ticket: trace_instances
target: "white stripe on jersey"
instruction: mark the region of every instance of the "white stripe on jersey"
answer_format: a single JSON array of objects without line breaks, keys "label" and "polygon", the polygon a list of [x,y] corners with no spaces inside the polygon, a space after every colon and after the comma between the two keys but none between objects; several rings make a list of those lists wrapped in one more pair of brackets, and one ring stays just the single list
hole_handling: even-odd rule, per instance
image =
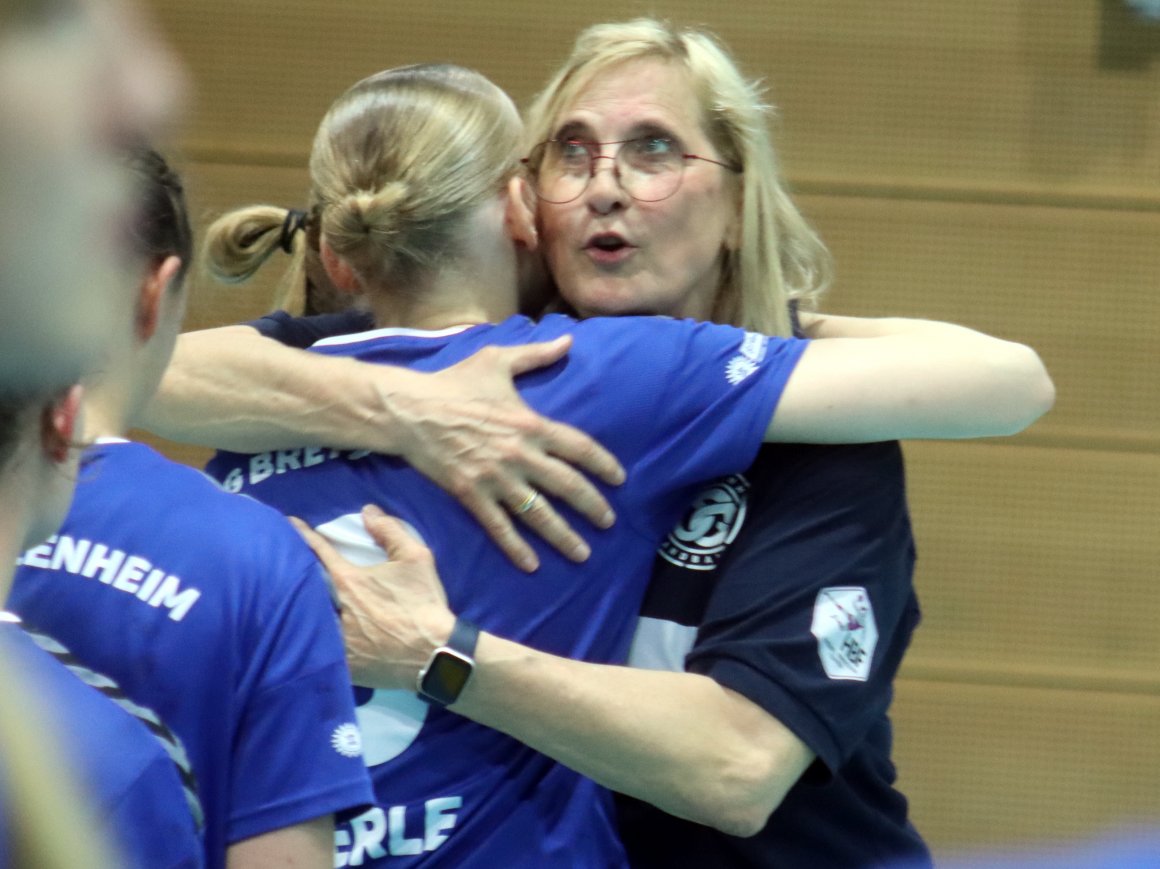
[{"label": "white stripe on jersey", "polygon": [[666,620],[642,616],[639,620],[630,651],[628,662],[630,666],[646,669],[674,671],[683,671],[686,657],[693,647],[697,632],[697,626],[689,626]]}]

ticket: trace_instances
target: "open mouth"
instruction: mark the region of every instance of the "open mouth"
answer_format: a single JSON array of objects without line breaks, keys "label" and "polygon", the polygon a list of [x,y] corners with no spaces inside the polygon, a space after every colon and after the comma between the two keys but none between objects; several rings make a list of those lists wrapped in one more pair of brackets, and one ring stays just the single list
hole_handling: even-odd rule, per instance
[{"label": "open mouth", "polygon": [[590,238],[586,246],[590,250],[602,253],[616,253],[630,247],[624,238],[614,233],[601,233]]}]

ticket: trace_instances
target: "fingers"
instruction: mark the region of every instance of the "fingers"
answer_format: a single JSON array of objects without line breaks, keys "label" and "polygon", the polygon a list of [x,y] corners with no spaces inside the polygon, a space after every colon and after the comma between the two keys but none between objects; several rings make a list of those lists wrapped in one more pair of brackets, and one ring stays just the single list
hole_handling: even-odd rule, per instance
[{"label": "fingers", "polygon": [[329,573],[333,576],[349,564],[325,538],[306,523],[297,517],[288,517],[291,523]]},{"label": "fingers", "polygon": [[387,554],[390,561],[415,561],[432,558],[430,550],[412,535],[399,520],[386,514],[377,505],[365,505],[360,513],[368,532],[375,541]]},{"label": "fingers", "polygon": [[529,500],[530,496],[525,496],[513,510],[513,514],[523,523],[569,559],[576,562],[583,562],[591,555],[590,545],[565,521],[546,497],[532,490],[539,497]]},{"label": "fingers", "polygon": [[[612,485],[620,485],[625,480],[625,472],[618,460],[595,440],[580,430],[564,424],[543,420],[542,443],[546,451]],[[564,335],[551,341],[519,346],[496,348],[499,363],[507,365],[513,377],[554,363],[565,356],[572,344],[572,335]]]},{"label": "fingers", "polygon": [[572,335],[564,335],[550,341],[524,345],[500,348],[498,356],[501,363],[506,363],[513,376],[551,365],[563,358],[572,346]]},{"label": "fingers", "polygon": [[[476,519],[490,538],[516,566],[529,573],[538,569],[540,562],[535,552],[516,529],[512,516],[503,505],[492,498],[476,492],[460,496],[460,502]],[[519,499],[513,499],[513,504]]]},{"label": "fingers", "polygon": [[[546,451],[565,462],[598,478],[611,485],[621,485],[625,479],[625,470],[616,457],[589,435],[567,424],[545,420],[541,440]],[[574,507],[589,516],[589,511],[572,502],[566,493],[572,486],[559,485],[559,493]],[[574,471],[572,476],[581,477]]]}]

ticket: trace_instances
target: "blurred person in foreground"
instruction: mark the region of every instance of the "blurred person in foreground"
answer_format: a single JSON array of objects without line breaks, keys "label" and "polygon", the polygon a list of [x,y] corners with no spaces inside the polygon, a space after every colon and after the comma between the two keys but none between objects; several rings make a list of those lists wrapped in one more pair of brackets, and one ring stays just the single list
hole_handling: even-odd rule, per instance
[{"label": "blurred person in foreground", "polygon": [[[98,361],[110,338],[107,304],[134,257],[126,235],[132,216],[133,190],[120,160],[122,142],[153,131],[170,110],[179,76],[167,53],[121,3],[78,0],[4,0],[0,5],[0,307],[0,563],[0,601],[7,596],[17,555],[52,532],[67,508],[75,479],[81,393],[73,383]],[[108,699],[120,697],[114,683],[70,664],[66,651],[42,637],[36,641],[7,615],[0,619],[0,669],[5,677],[0,719],[0,853],[4,865],[39,869],[201,867],[201,848],[194,819],[195,793],[182,787],[179,770],[164,744],[137,718]]]},{"label": "blurred person in foreground", "polygon": [[154,710],[183,740],[204,806],[206,865],[211,869],[261,869],[274,865],[297,869],[329,869],[332,863],[334,813],[372,803],[338,624],[325,579],[315,558],[282,515],[251,500],[224,493],[200,472],[166,459],[147,446],[125,439],[167,366],[186,308],[185,274],[193,246],[182,181],[158,152],[135,147],[126,160],[138,184],[141,207],[132,232],[140,273],[114,306],[121,318],[119,334],[98,375],[86,381],[85,451],[73,506],[57,534],[25,553],[9,598],[9,607],[28,624],[64,643],[81,662],[115,678],[136,703]]}]

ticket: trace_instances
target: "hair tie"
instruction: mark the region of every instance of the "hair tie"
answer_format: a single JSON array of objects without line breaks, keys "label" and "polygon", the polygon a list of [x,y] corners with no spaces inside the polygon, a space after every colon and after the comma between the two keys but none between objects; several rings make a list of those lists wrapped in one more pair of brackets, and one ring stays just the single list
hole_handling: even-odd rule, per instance
[{"label": "hair tie", "polygon": [[788,309],[790,317],[792,336],[804,339],[805,335],[800,322],[799,299],[795,298],[788,301]]},{"label": "hair tie", "polygon": [[282,223],[279,242],[281,249],[288,254],[293,253],[293,238],[297,232],[304,229],[308,218],[308,212],[297,209],[289,209]]}]

